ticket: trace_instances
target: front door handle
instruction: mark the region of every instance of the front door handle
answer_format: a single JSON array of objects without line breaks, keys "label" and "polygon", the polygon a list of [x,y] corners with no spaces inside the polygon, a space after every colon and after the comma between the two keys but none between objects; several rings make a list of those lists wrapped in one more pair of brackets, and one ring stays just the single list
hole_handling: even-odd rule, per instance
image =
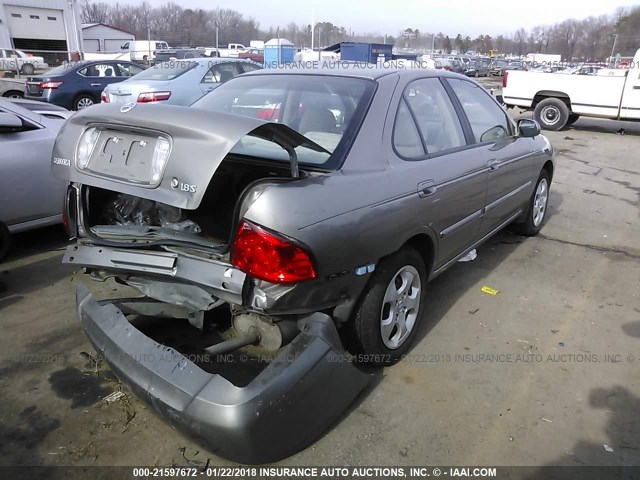
[{"label": "front door handle", "polygon": [[500,163],[497,159],[492,159],[487,162],[487,166],[490,172],[491,171],[495,171],[499,169]]},{"label": "front door handle", "polygon": [[437,189],[433,180],[428,180],[419,183],[417,188],[419,197],[424,198],[434,195],[436,193]]},{"label": "front door handle", "polygon": [[102,84],[100,83],[91,83],[91,86],[95,87],[102,86]]}]

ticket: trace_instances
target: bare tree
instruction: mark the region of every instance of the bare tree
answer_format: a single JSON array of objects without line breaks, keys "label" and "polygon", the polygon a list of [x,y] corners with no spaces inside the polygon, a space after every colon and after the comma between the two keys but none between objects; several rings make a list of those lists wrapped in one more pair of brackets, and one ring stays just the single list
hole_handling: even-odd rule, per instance
[{"label": "bare tree", "polygon": [[81,18],[84,23],[102,23],[106,24],[109,16],[110,7],[107,3],[101,2],[93,2],[90,0],[82,0],[81,7]]}]

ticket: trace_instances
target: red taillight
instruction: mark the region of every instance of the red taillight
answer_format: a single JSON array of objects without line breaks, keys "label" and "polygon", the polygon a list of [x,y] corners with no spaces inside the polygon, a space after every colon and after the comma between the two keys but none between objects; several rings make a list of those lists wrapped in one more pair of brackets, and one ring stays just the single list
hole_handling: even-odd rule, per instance
[{"label": "red taillight", "polygon": [[504,71],[502,82],[502,86],[503,88],[507,87],[508,71]]},{"label": "red taillight", "polygon": [[171,91],[160,91],[158,92],[147,92],[139,94],[137,102],[142,103],[148,103],[153,102],[164,101],[169,99],[171,95]]},{"label": "red taillight", "polygon": [[311,257],[303,248],[289,240],[266,230],[245,220],[242,220],[236,234],[231,253],[231,260],[234,266],[247,273],[259,279],[277,283],[292,283],[312,279],[317,276]]},{"label": "red taillight", "polygon": [[107,93],[103,91],[101,94],[101,102],[104,103],[109,103],[109,97]]},{"label": "red taillight", "polygon": [[256,118],[264,120],[278,120],[280,112],[280,107],[281,106],[277,105],[273,107],[264,107],[259,110],[256,115]]},{"label": "red taillight", "polygon": [[47,81],[39,83],[38,88],[41,89],[56,89],[61,85],[64,83],[61,81]]}]

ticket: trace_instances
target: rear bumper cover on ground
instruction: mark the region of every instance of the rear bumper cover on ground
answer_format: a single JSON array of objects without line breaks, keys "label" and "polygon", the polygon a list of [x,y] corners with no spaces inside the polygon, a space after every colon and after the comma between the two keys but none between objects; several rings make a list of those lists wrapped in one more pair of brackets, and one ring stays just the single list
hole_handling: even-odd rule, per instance
[{"label": "rear bumper cover on ground", "polygon": [[345,361],[339,337],[331,318],[321,313],[312,314],[300,321],[301,333],[281,351],[277,358],[250,383],[241,389],[219,375],[207,373],[172,348],[160,344],[145,336],[132,325],[115,305],[97,301],[83,284],[77,287],[78,311],[81,325],[98,352],[103,355],[116,375],[140,397],[148,402],[175,427],[193,436],[218,455],[237,462],[254,464],[277,461],[301,450],[315,441],[333,424],[374,377],[358,369],[352,363]]}]

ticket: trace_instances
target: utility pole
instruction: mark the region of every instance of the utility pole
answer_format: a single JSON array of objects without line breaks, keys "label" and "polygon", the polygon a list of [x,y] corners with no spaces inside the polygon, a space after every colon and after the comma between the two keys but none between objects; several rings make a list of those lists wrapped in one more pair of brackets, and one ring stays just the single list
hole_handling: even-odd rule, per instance
[{"label": "utility pole", "polygon": [[311,50],[314,50],[315,40],[314,42],[315,32],[315,6],[312,6],[312,14],[311,33]]},{"label": "utility pole", "polygon": [[[614,34],[614,40],[611,52],[610,60],[609,63],[611,64],[613,58],[615,47],[617,41],[618,33]],[[609,66],[611,66],[610,64]]]},{"label": "utility pole", "polygon": [[432,37],[432,41],[431,54],[431,58],[433,58],[434,51],[435,45],[435,34],[433,34]]}]

